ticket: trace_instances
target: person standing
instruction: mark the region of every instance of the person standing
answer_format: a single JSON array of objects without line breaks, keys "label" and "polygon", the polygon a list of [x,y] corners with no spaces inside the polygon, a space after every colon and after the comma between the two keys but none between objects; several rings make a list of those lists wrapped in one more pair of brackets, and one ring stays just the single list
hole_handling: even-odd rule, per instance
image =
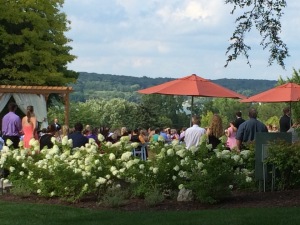
[{"label": "person standing", "polygon": [[245,143],[250,142],[255,140],[255,134],[258,132],[268,132],[267,126],[258,120],[257,119],[257,114],[258,116],[256,109],[252,108],[249,111],[249,120],[246,121],[242,123],[237,131],[236,138],[236,142],[238,150],[241,150],[242,146],[242,143]]},{"label": "person standing", "polygon": [[198,146],[200,142],[200,139],[202,135],[205,135],[206,131],[205,129],[199,126],[200,124],[200,117],[195,115],[192,118],[192,122],[193,126],[189,128],[185,131],[185,136],[184,140],[187,149],[191,148],[193,146]]},{"label": "person standing", "polygon": [[208,128],[206,133],[208,137],[208,143],[212,145],[212,149],[216,149],[217,147],[221,142],[220,138],[224,135],[223,127],[222,125],[222,121],[221,117],[217,114],[214,114],[212,118],[212,120],[210,125]]},{"label": "person standing", "polygon": [[9,139],[13,142],[14,149],[19,147],[20,137],[22,129],[22,125],[20,117],[17,115],[15,113],[17,109],[17,104],[13,102],[12,102],[8,104],[8,108],[9,112],[3,117],[2,122],[2,132],[4,143]]},{"label": "person standing", "polygon": [[241,111],[237,111],[236,114],[236,120],[234,122],[236,128],[238,129],[240,125],[241,124],[246,121],[242,118],[242,114]]},{"label": "person standing", "polygon": [[31,106],[27,106],[27,110],[26,114],[27,115],[22,118],[22,125],[24,136],[23,140],[24,142],[24,146],[25,148],[29,148],[31,147],[29,143],[32,138],[37,139],[38,139],[37,130],[37,120],[34,113],[34,109],[33,106],[29,105]]},{"label": "person standing", "polygon": [[55,117],[53,125],[54,123],[55,126],[55,130],[57,131],[61,130],[61,125],[59,123],[57,117],[56,119]]},{"label": "person standing", "polygon": [[39,140],[40,144],[40,148],[41,150],[45,147],[47,147],[47,149],[51,149],[54,145],[54,144],[51,139],[52,139],[53,136],[55,139],[56,128],[55,130],[55,126],[56,125],[52,124],[48,126],[46,133],[41,136]]},{"label": "person standing", "polygon": [[236,146],[236,135],[237,127],[236,129],[234,121],[231,121],[229,126],[228,129],[225,130],[225,134],[227,137],[227,147],[231,150],[235,148]]},{"label": "person standing", "polygon": [[83,146],[89,142],[88,138],[86,137],[82,134],[83,128],[83,127],[82,123],[78,122],[79,123],[76,123],[74,127],[75,131],[72,133],[68,135],[68,139],[72,139],[73,144],[73,148],[75,148]]},{"label": "person standing", "polygon": [[290,112],[290,108],[288,107],[287,107],[283,109],[283,114],[285,114],[281,117],[279,122],[280,126],[280,132],[286,132],[290,129],[292,125],[292,121],[290,116],[291,116]]}]

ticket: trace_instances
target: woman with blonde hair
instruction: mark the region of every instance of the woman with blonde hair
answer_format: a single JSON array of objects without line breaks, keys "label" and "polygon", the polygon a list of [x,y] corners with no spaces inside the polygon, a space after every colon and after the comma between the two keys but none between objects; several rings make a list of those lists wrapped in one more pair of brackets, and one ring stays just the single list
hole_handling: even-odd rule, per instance
[{"label": "woman with blonde hair", "polygon": [[31,106],[27,106],[27,110],[26,114],[27,115],[22,118],[22,125],[24,136],[23,140],[24,144],[24,148],[29,148],[31,147],[29,143],[32,138],[37,139],[38,139],[37,130],[37,120],[34,113],[34,109],[33,106],[29,105]]},{"label": "woman with blonde hair", "polygon": [[212,145],[212,149],[216,149],[216,148],[221,142],[220,138],[222,137],[224,133],[223,130],[222,120],[220,116],[218,114],[214,114],[210,125],[207,130],[208,139],[208,143]]}]

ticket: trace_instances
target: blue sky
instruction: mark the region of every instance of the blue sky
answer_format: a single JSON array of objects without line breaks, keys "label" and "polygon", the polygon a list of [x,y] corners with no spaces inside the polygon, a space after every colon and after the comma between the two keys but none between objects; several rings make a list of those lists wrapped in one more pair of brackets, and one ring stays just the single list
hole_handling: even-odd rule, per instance
[{"label": "blue sky", "polygon": [[132,76],[163,77],[179,78],[187,75],[196,74],[207,79],[233,78],[244,79],[258,79],[277,80],[281,74],[282,78],[291,77],[292,69],[300,69],[300,18],[299,14],[300,8],[300,1],[290,0],[282,18],[282,31],[281,36],[284,42],[288,45],[290,56],[286,61],[286,71],[274,62],[272,66],[268,66],[268,51],[262,49],[260,45],[261,38],[257,32],[253,29],[246,39],[247,44],[251,45],[250,57],[251,69],[246,63],[245,57],[241,56],[238,60],[231,62],[228,67],[224,68],[226,57],[225,53],[229,43],[229,39],[235,27],[234,21],[238,14],[230,15],[232,5],[225,5],[223,0],[80,0],[65,0],[63,11],[67,14],[67,18],[71,22],[70,29],[66,34],[68,38],[74,40],[69,44],[73,47],[72,54],[78,56],[76,60],[70,64],[69,68],[79,72],[90,72]]}]

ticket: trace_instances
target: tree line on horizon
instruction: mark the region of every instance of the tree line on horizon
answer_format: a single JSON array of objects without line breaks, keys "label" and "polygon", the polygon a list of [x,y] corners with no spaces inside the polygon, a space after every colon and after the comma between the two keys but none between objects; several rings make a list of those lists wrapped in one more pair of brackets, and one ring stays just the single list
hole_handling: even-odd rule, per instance
[{"label": "tree line on horizon", "polygon": [[[144,76],[140,77],[129,76],[121,75],[103,74],[80,72],[76,82],[69,85],[73,87],[74,92],[70,96],[71,101],[76,101],[83,102],[89,99],[107,99],[120,98],[125,99],[131,102],[139,102],[141,95],[137,93],[138,90],[146,88],[173,80],[175,78],[152,78]],[[250,96],[261,92],[274,87],[278,81],[274,80],[246,79],[229,79],[225,78],[221,79],[212,80],[212,82],[237,92],[246,96]]]}]

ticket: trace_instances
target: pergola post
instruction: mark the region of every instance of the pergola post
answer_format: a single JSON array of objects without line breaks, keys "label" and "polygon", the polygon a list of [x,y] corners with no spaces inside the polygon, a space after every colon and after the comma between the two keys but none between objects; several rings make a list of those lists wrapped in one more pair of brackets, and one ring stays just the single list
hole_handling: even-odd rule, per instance
[{"label": "pergola post", "polygon": [[69,128],[69,118],[70,112],[69,114],[70,109],[69,94],[70,93],[66,93],[64,97],[64,99],[65,103],[64,101],[65,109],[65,123]]}]

